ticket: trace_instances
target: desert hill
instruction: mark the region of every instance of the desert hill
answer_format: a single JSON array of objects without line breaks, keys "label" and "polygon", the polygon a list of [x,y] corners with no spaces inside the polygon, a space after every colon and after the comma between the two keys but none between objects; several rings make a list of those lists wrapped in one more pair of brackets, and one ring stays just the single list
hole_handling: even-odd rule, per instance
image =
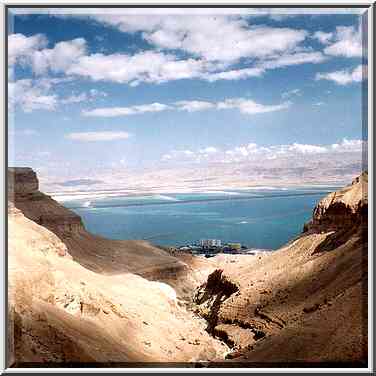
[{"label": "desert hill", "polygon": [[185,274],[187,265],[169,254],[145,241],[139,240],[110,240],[87,232],[81,219],[77,214],[61,205],[50,197],[38,190],[38,180],[34,171],[29,168],[10,168],[8,172],[8,187],[10,201],[28,218],[53,232],[63,241],[73,259],[85,267],[95,272],[113,275],[129,272],[138,274],[153,279],[163,279],[164,276],[170,279],[172,275]]},{"label": "desert hill", "polygon": [[[197,364],[215,366],[242,366],[292,364],[303,362],[361,365],[366,364],[367,294],[367,174],[363,174],[349,186],[322,199],[314,209],[312,220],[306,224],[301,235],[276,252],[255,256],[218,256],[208,260],[184,254],[174,256],[143,241],[113,241],[92,235],[85,230],[80,217],[38,190],[38,180],[32,169],[18,169],[9,170],[8,245],[10,339],[9,343],[10,361],[13,366],[50,364],[61,366],[93,364],[101,366],[140,364],[153,365],[161,363],[190,366]],[[191,295],[190,305],[180,299]]]},{"label": "desert hill", "polygon": [[207,282],[198,291],[195,298],[198,312],[208,320],[208,330],[226,341],[235,351],[229,356],[237,362],[248,362],[269,364],[287,362],[365,363],[367,356],[367,305],[367,188],[368,176],[365,172],[349,186],[322,199],[314,209],[312,220],[305,226],[305,232],[295,240],[277,251],[242,264],[227,264],[210,275]]},{"label": "desert hill", "polygon": [[[83,265],[70,254],[72,245],[59,231],[55,233],[25,216],[17,207],[19,201],[15,200],[15,206],[11,200],[8,207],[8,221],[9,235],[8,240],[9,294],[9,364],[15,366],[84,366],[88,364],[99,366],[138,364],[151,365],[161,362],[183,362],[187,363],[219,357],[223,357],[228,348],[205,331],[205,323],[188,311],[178,298],[174,289],[165,283],[148,280],[138,275],[128,272],[128,264],[134,262],[131,253],[132,248],[128,246],[129,262],[122,265],[124,272],[110,273],[101,273]],[[168,260],[167,269],[171,260],[179,262],[159,249],[162,255],[161,262]],[[43,208],[49,204],[48,199],[43,198]],[[149,266],[152,262],[147,258],[145,262]],[[150,260],[158,259],[154,253]]]}]

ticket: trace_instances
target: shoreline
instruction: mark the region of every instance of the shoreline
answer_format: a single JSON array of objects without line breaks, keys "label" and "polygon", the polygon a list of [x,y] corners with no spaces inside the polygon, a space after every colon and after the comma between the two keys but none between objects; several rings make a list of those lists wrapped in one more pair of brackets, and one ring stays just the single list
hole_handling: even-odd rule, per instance
[{"label": "shoreline", "polygon": [[[50,196],[58,202],[62,202],[89,199],[100,199],[126,197],[129,198],[144,198],[165,199],[174,202],[183,202],[167,196],[169,195],[182,194],[207,194],[232,196],[234,198],[248,193],[252,195],[252,192],[257,190],[270,192],[275,191],[287,191],[292,190],[297,191],[307,189],[314,189],[312,190],[323,189],[322,193],[331,192],[337,186],[333,185],[316,184],[318,185],[309,184],[311,185],[287,186],[288,185],[280,186],[275,185],[271,186],[265,186],[231,187],[227,186],[212,188],[208,187],[198,188],[185,188],[179,189],[171,187],[171,189],[154,189],[156,190],[131,188],[125,189],[111,189],[89,190],[61,191],[47,191],[46,194]],[[317,194],[320,192],[310,192],[309,194]]]}]

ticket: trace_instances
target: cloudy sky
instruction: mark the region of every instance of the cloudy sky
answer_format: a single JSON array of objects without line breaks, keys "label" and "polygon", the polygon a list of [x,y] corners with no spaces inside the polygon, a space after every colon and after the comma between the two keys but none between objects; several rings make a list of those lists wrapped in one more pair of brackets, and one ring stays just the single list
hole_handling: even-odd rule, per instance
[{"label": "cloudy sky", "polygon": [[111,169],[138,171],[152,166],[160,168],[190,164],[233,163],[277,158],[282,155],[291,157],[291,164],[296,158],[319,155],[331,159],[339,153],[352,153],[358,159],[362,145],[362,91],[366,75],[362,29],[364,18],[359,10],[329,10],[310,12],[306,10],[263,11],[244,9],[171,10],[166,9],[66,10],[14,10],[10,12],[8,46],[9,86],[9,165],[32,166],[45,175],[57,168],[80,178],[91,171]]}]

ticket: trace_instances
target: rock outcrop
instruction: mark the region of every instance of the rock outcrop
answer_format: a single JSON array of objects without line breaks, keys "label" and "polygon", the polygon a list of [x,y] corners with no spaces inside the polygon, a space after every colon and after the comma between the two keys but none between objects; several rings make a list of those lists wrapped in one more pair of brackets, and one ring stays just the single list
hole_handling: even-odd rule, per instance
[{"label": "rock outcrop", "polygon": [[[276,252],[244,258],[240,261],[228,264],[213,273],[196,294],[197,312],[208,320],[207,330],[225,341],[234,350],[227,357],[240,366],[245,362],[251,366],[269,366],[307,363],[313,365],[349,364],[363,367],[367,362],[367,180],[367,174],[363,174],[349,186],[322,199],[314,210],[312,220],[302,235]],[[238,288],[225,295],[213,290],[211,279],[218,280],[219,276]]]},{"label": "rock outcrop", "polygon": [[61,206],[50,197],[44,194],[39,191],[39,183],[35,172],[30,168],[22,168],[16,167],[8,169],[8,199],[13,205],[19,209],[29,218],[35,222],[44,226],[64,237],[74,233],[78,234],[84,227],[81,219],[77,214]]},{"label": "rock outcrop", "polygon": [[34,170],[27,168],[11,168],[8,174],[8,189],[10,204],[19,210],[29,219],[53,232],[57,237],[63,241],[73,259],[92,271],[108,274],[115,274],[130,272],[145,276],[150,279],[162,280],[166,277],[169,281],[183,278],[187,273],[187,265],[169,254],[145,241],[125,240],[112,240],[91,234],[85,228],[80,216],[60,204],[49,196],[38,190],[38,180]]},{"label": "rock outcrop", "polygon": [[39,187],[39,183],[35,172],[31,168],[23,167],[18,167],[14,168],[8,168],[8,193],[12,199],[16,195],[18,200],[21,200],[22,198],[27,199],[32,195],[38,191]]},{"label": "rock outcrop", "polygon": [[367,172],[363,172],[360,176],[353,180],[352,184],[337,192],[330,193],[318,203],[314,210],[312,219],[309,223],[305,225],[305,230],[315,232],[328,231],[332,230],[334,231],[361,226],[362,223],[367,224],[368,206],[367,188],[368,182],[368,176]]}]

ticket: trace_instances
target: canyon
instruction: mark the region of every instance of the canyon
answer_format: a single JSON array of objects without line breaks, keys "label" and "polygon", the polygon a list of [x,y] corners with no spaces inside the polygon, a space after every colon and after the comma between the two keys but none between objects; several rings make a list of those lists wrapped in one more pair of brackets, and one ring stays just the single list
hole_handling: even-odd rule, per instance
[{"label": "canyon", "polygon": [[244,367],[349,365],[363,367],[367,364],[367,331],[368,201],[367,197],[368,175],[364,172],[348,186],[323,198],[314,208],[311,222],[302,225],[302,233],[279,250],[255,256],[221,255],[207,259],[180,252],[170,253],[144,241],[106,239],[88,232],[79,216],[40,191],[37,175],[31,168],[13,168],[8,171],[8,364],[13,367],[55,366],[68,367]]}]

